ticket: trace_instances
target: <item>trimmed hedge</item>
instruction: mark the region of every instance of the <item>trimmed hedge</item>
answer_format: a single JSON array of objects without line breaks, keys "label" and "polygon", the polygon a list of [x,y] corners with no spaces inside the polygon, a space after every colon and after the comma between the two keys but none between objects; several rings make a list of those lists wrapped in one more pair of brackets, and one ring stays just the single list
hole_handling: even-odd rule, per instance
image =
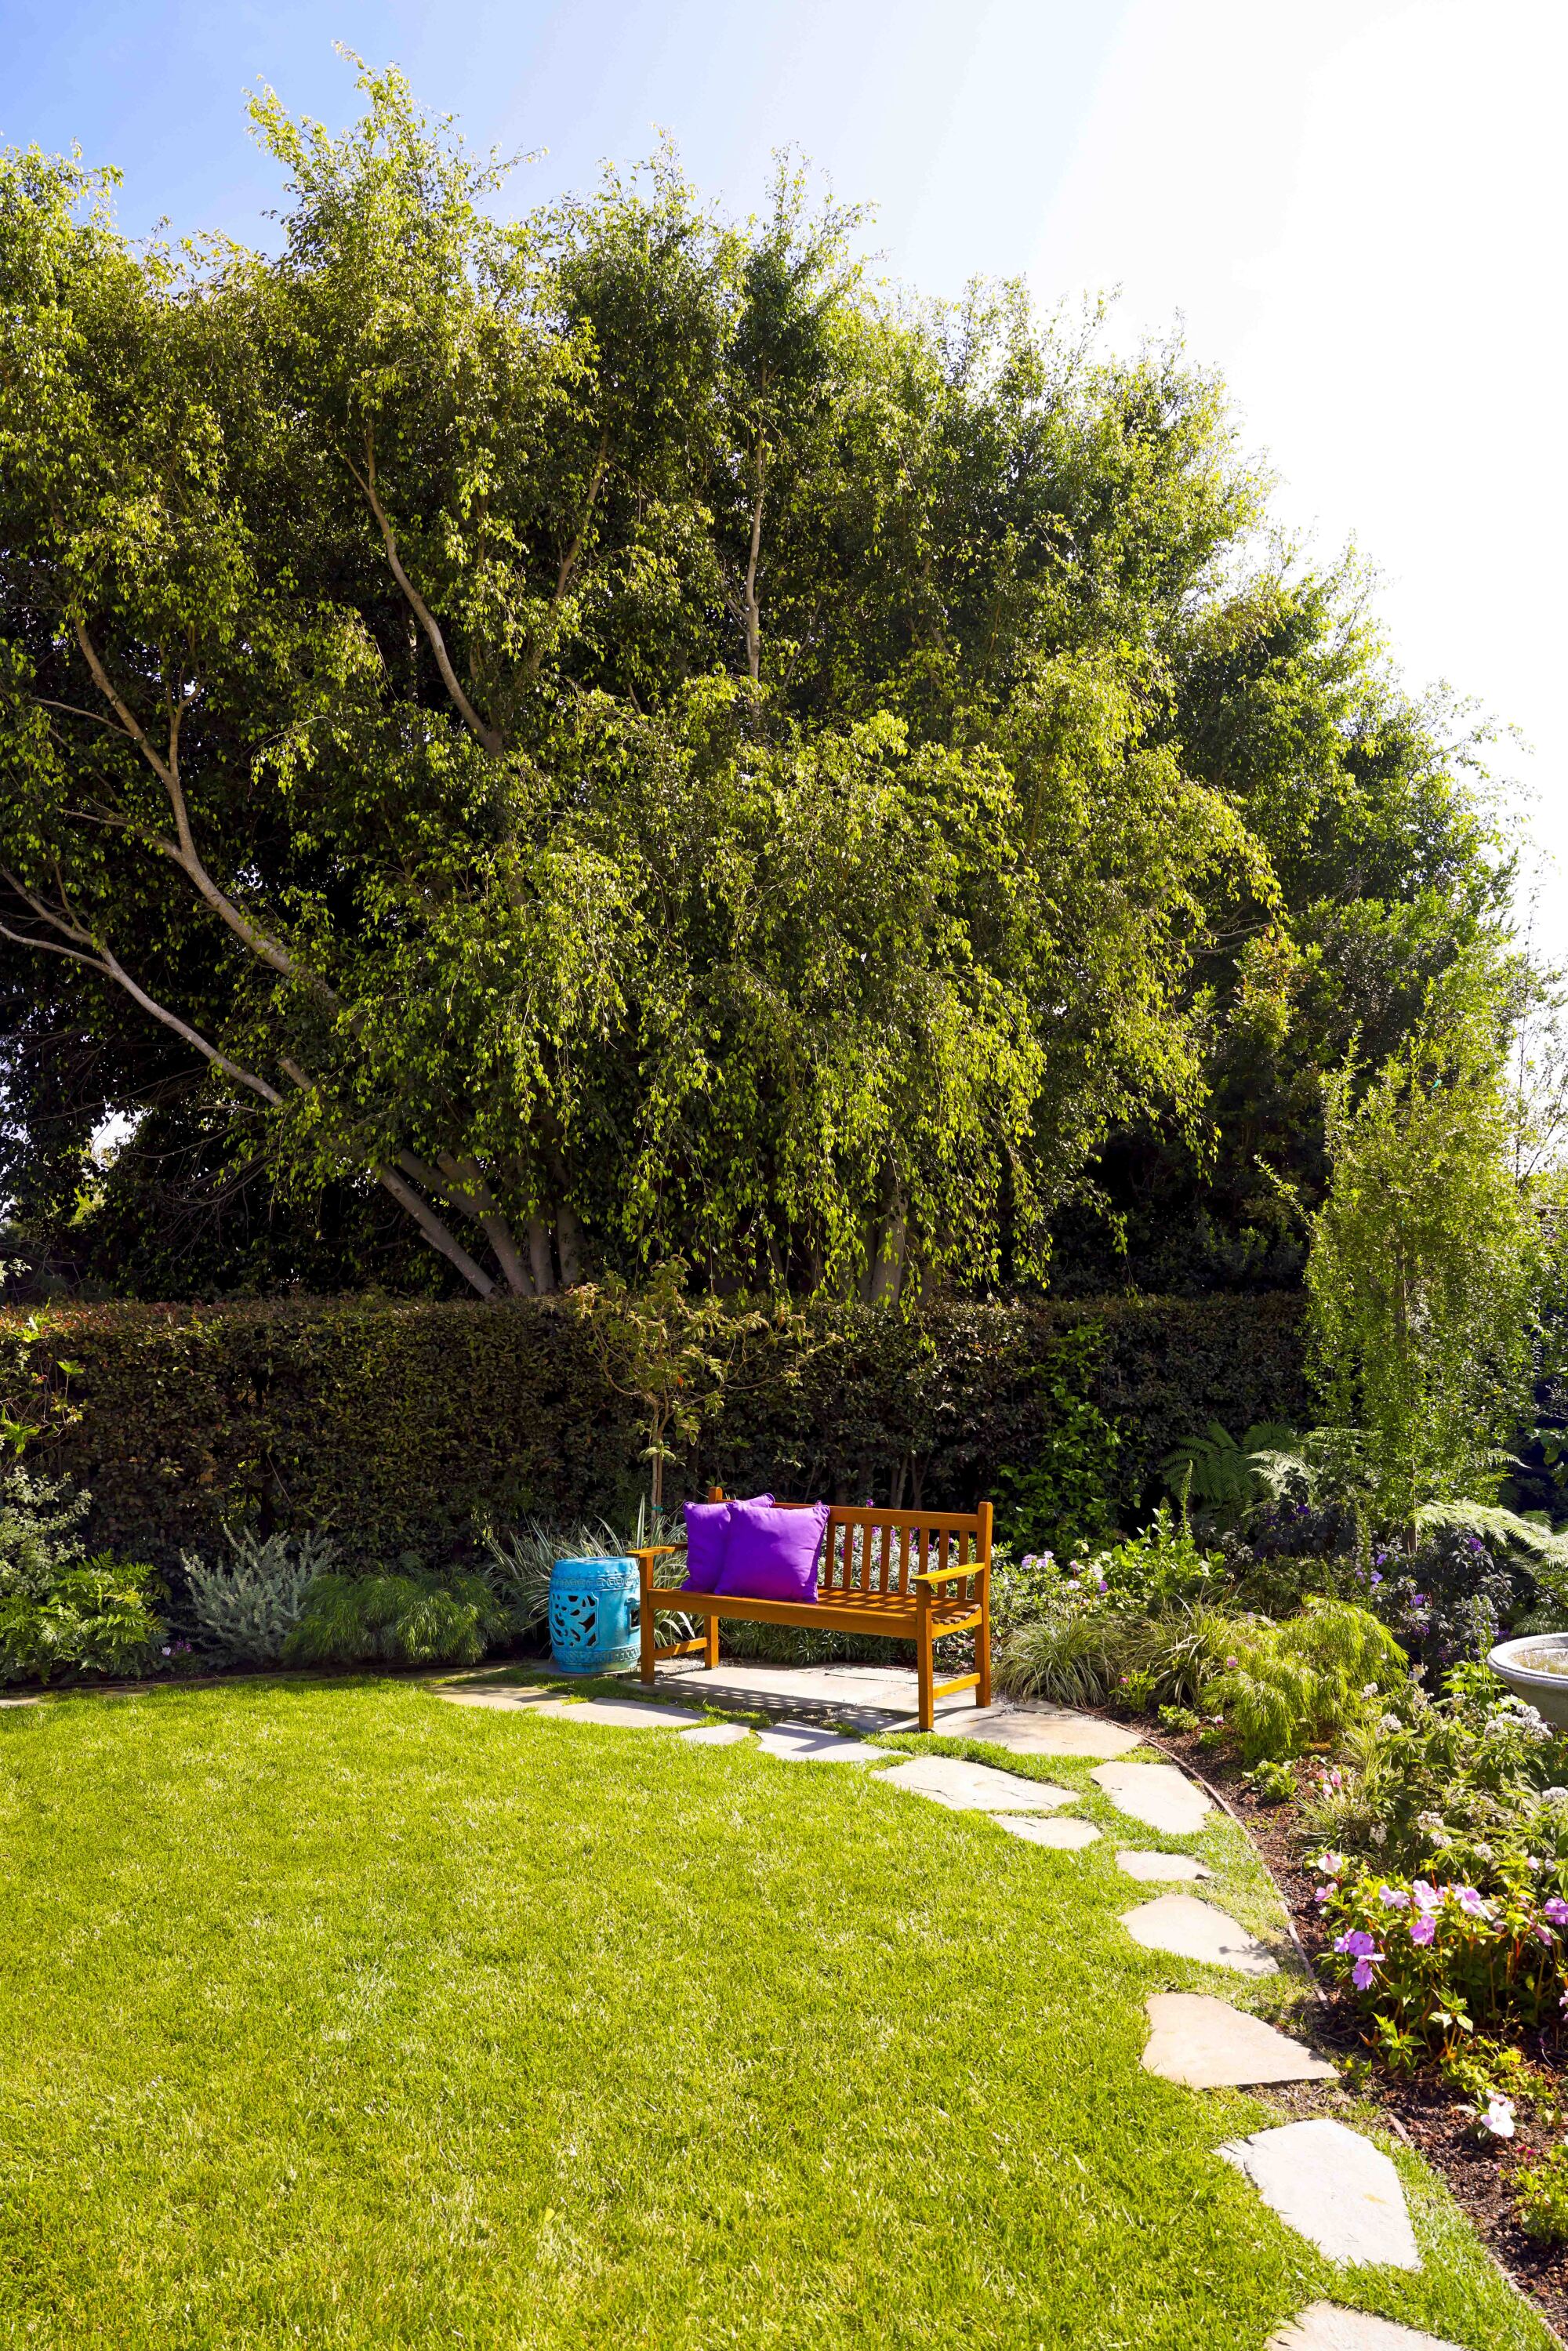
[{"label": "trimmed hedge", "polygon": [[[255,1513],[266,1527],[330,1526],[351,1559],[447,1558],[465,1547],[476,1518],[626,1511],[645,1477],[632,1407],[607,1389],[582,1323],[551,1304],[353,1301],[184,1307],[118,1304],[61,1307],[37,1318],[0,1311],[0,1384],[14,1400],[51,1391],[55,1405],[28,1458],[80,1481],[94,1496],[93,1541],[169,1562],[180,1547],[210,1545],[223,1519]],[[1238,1430],[1252,1419],[1304,1416],[1300,1296],[1291,1294],[943,1307],[914,1322],[870,1310],[813,1310],[805,1357],[754,1360],[687,1468],[688,1491],[716,1479],[734,1489],[961,1505],[993,1489],[1000,1468],[1032,1466],[1082,1421],[1082,1398],[1117,1426],[1117,1506],[1145,1500],[1161,1454],[1211,1416]]]}]

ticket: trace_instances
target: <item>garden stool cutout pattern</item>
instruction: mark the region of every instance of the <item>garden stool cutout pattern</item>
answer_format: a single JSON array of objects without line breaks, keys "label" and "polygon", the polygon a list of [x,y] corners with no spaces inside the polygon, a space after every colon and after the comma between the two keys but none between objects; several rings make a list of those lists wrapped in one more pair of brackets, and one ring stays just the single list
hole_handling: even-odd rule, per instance
[{"label": "garden stool cutout pattern", "polygon": [[556,1560],[551,1568],[549,1601],[549,1624],[553,1664],[562,1673],[590,1675],[623,1670],[638,1662],[637,1612],[639,1579],[636,1561],[629,1556]]}]

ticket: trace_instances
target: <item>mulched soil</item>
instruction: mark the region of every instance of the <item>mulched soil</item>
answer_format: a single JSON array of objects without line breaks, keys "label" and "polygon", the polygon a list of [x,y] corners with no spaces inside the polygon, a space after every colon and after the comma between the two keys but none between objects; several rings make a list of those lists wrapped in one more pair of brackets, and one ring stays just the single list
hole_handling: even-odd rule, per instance
[{"label": "mulched soil", "polygon": [[[1560,2336],[1568,2341],[1568,2252],[1543,2250],[1524,2235],[1514,2220],[1509,2178],[1518,2164],[1545,2151],[1551,2138],[1530,2117],[1521,2115],[1517,2137],[1506,2146],[1479,2144],[1470,2136],[1461,2097],[1427,2072],[1406,2081],[1375,2067],[1356,2085],[1357,2095],[1381,2107],[1389,2127],[1430,2160],[1482,2235],[1500,2266]],[[1197,1736],[1163,1733],[1150,1739],[1206,1784],[1246,1826],[1281,1892],[1314,1980],[1320,2005],[1315,2036],[1330,2056],[1366,2057],[1361,2015],[1317,1972],[1316,1959],[1326,1939],[1312,1896],[1317,1876],[1301,1866],[1301,1841],[1294,1805],[1262,1805],[1246,1784],[1239,1767],[1198,1747]],[[1344,2092],[1301,2085],[1291,2091],[1265,2093],[1270,2100],[1305,2115],[1344,2101]],[[1562,2049],[1545,2047],[1531,2034],[1521,2044],[1531,2062],[1561,2080]]]}]

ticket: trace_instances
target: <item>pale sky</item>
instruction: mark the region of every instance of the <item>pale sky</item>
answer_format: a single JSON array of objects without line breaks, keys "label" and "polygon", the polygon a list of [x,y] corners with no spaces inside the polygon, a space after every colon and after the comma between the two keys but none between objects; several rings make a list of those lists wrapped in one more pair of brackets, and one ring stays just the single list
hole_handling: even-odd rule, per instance
[{"label": "pale sky", "polygon": [[0,0],[0,141],[68,145],[126,167],[122,221],[265,237],[277,183],[246,140],[241,93],[260,76],[295,107],[342,123],[352,96],[331,39],[406,67],[426,104],[456,111],[474,141],[550,151],[513,183],[517,205],[592,179],[600,158],[635,159],[667,130],[697,183],[743,210],[759,199],[772,148],[793,141],[827,170],[840,196],[876,201],[882,266],[930,294],[955,294],[970,274],[1026,274],[1042,302],[1120,287],[1115,340],[1184,321],[1191,356],[1227,376],[1245,432],[1280,475],[1279,514],[1330,556],[1351,538],[1384,574],[1381,610],[1411,683],[1443,677],[1521,731],[1530,752],[1506,747],[1501,765],[1533,793],[1531,830],[1548,853],[1537,916],[1540,943],[1568,960],[1568,721],[1556,693],[1568,520],[1568,460],[1552,422],[1565,177],[1562,113],[1568,23],[1539,0]]}]

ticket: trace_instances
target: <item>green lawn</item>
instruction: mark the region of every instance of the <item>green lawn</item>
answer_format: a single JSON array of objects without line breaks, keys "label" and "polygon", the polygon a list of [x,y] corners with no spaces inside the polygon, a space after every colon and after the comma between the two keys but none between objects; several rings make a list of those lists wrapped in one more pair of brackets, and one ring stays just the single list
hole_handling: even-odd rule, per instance
[{"label": "green lawn", "polygon": [[[745,2346],[1082,2346],[1260,2351],[1273,2325],[1328,2292],[1484,2351],[1546,2343],[1429,2175],[1397,2149],[1427,2261],[1420,2277],[1331,2273],[1212,2151],[1221,2137],[1281,2118],[1252,2097],[1183,2091],[1142,2072],[1143,1996],[1156,1988],[1235,1989],[1134,1947],[1116,1914],[1146,1895],[1113,1870],[1112,1836],[1082,1855],[1042,1853],[989,1824],[879,1787],[862,1771],[444,1705],[411,1682],[239,1684],[120,1699],[74,1698],[0,1715],[0,2343],[33,2346],[366,2345]],[[1205,1837],[1233,1907],[1263,1916],[1264,1890],[1239,1831],[1222,1820]]]}]

